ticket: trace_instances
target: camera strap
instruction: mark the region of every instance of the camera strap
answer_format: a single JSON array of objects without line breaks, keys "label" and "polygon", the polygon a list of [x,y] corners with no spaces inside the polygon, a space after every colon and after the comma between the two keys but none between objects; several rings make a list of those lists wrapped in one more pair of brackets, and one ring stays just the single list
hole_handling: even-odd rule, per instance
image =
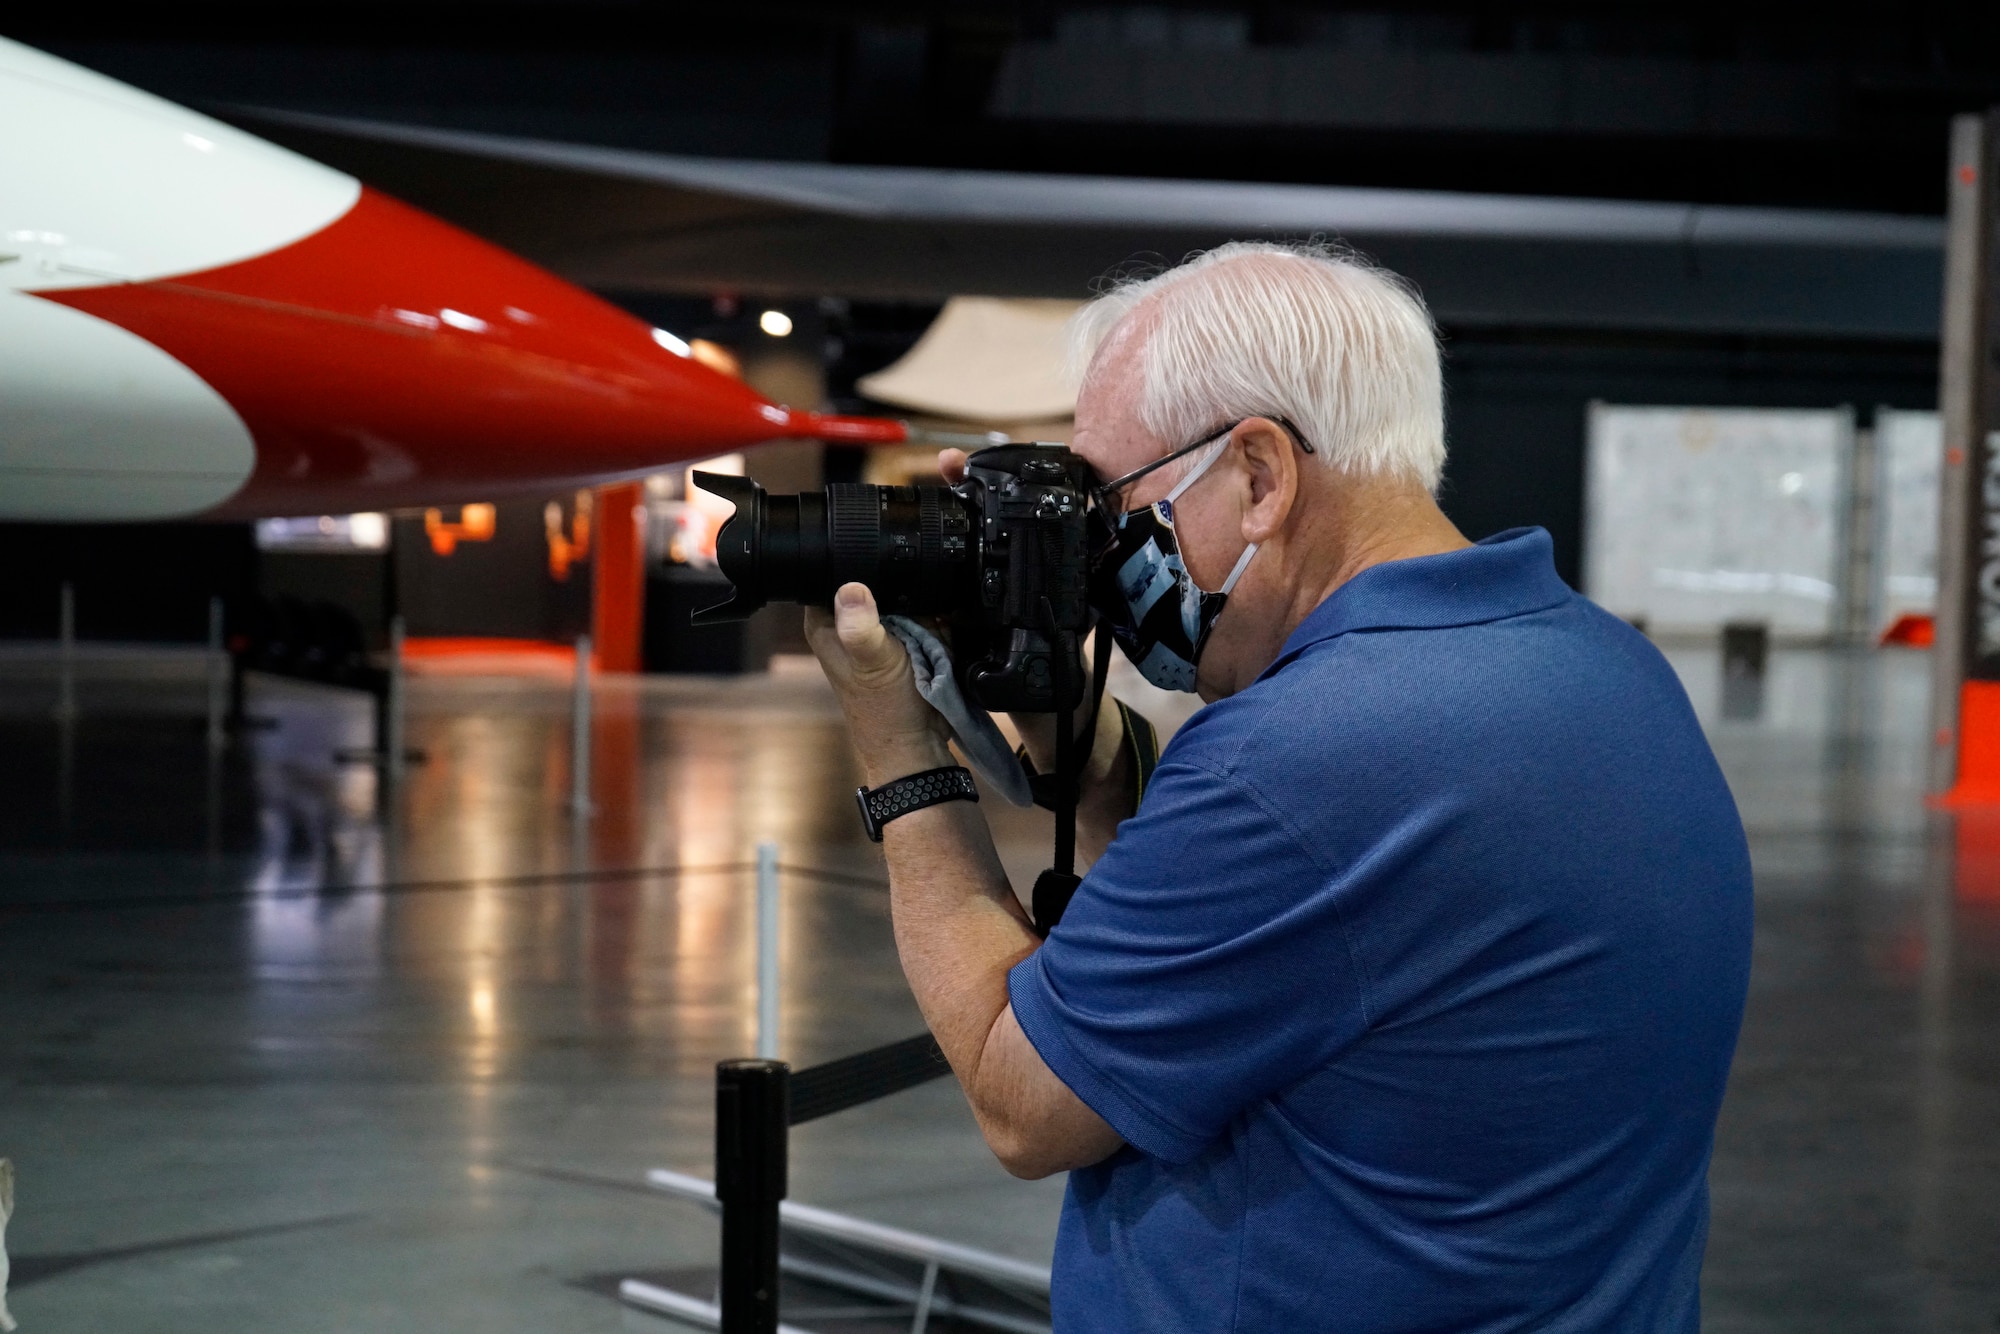
[{"label": "camera strap", "polygon": [[1092,754],[1103,696],[1108,678],[1112,640],[1107,627],[1096,638],[1086,726],[1078,746],[1075,710],[1071,702],[1079,650],[1074,632],[1057,630],[1052,607],[1045,598],[1042,603],[1045,632],[1056,646],[1057,731],[1054,808],[1056,819],[1054,865],[1039,876],[1031,895],[1031,914],[1035,930],[1044,938],[1061,919],[1081,880],[1075,872],[1077,806],[1081,776]]}]

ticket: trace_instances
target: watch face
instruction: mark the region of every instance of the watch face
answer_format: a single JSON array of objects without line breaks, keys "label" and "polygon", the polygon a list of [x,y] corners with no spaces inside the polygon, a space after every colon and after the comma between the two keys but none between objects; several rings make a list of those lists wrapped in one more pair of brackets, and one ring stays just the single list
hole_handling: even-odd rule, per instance
[{"label": "watch face", "polygon": [[872,842],[882,842],[882,834],[869,802],[869,791],[865,786],[857,788],[855,794],[864,831]]}]

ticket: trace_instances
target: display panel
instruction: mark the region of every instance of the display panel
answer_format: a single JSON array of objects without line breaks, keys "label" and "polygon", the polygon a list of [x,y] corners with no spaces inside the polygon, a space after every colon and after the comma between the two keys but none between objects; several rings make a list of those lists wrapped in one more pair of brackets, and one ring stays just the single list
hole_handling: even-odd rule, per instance
[{"label": "display panel", "polygon": [[1589,416],[1585,570],[1586,593],[1608,609],[1658,632],[1712,633],[1727,622],[1762,622],[1775,633],[1801,638],[1826,638],[1835,628],[1845,474],[1852,455],[1852,414],[1839,410],[1703,409],[1593,404]]},{"label": "display panel", "polygon": [[262,519],[255,524],[256,544],[260,550],[306,552],[378,552],[387,548],[389,536],[388,516],[380,513],[364,512],[354,514]]},{"label": "display panel", "polygon": [[1878,462],[1878,534],[1877,585],[1873,602],[1877,635],[1905,614],[1933,614],[1936,608],[1940,481],[1942,446],[1940,417],[1935,412],[1883,409],[1877,410],[1875,431]]}]

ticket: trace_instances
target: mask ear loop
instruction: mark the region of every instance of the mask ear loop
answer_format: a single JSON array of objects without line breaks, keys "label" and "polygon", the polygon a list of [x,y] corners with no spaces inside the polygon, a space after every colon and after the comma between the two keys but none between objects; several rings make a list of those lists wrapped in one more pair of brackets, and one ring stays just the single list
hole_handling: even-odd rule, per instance
[{"label": "mask ear loop", "polygon": [[1259,543],[1249,543],[1246,547],[1226,578],[1223,584],[1217,591],[1217,596],[1225,596],[1231,593],[1259,548]]},{"label": "mask ear loop", "polygon": [[[1205,473],[1226,451],[1226,435],[1222,446],[1176,484],[1161,503],[1166,504],[1169,516],[1175,501]],[[1226,596],[1231,592],[1242,576],[1258,548],[1258,544],[1252,543],[1247,546],[1214,596]],[[1197,591],[1205,592],[1196,585]],[[1188,578],[1192,585],[1192,574]]]},{"label": "mask ear loop", "polygon": [[1174,503],[1219,460],[1226,451],[1227,441],[1227,433],[1220,442],[1222,447],[1215,450],[1209,457],[1180,480],[1160,502],[1168,506],[1170,512]]},{"label": "mask ear loop", "polygon": [[[1253,543],[1247,545],[1222,586],[1216,593],[1203,595],[1225,598],[1231,593],[1259,548],[1259,544]],[[1218,608],[1216,616],[1203,626],[1192,650],[1192,661],[1197,665],[1223,608]],[[1191,575],[1189,582],[1193,587]]]}]

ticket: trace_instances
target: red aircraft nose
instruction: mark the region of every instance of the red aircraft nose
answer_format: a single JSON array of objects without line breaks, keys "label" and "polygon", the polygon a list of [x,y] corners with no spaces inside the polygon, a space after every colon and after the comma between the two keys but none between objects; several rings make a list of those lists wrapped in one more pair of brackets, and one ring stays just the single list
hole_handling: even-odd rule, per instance
[{"label": "red aircraft nose", "polygon": [[497,247],[366,188],[350,212],[302,241],[242,262],[168,279],[41,293],[134,332],[174,356],[220,392],[243,418],[257,445],[257,463],[248,483],[213,514],[322,513],[459,502],[607,479],[786,436],[887,444],[905,438],[901,423],[882,419],[829,417],[772,404],[741,383],[675,350],[679,340]]}]

